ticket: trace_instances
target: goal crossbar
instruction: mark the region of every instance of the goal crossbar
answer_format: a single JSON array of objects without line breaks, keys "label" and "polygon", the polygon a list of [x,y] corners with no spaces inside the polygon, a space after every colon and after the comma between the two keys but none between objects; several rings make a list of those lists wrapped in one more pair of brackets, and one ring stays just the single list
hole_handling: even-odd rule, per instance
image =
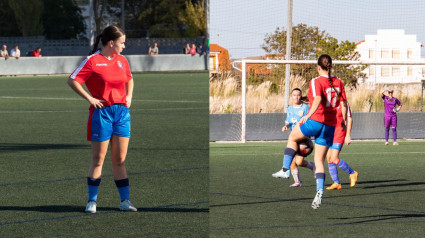
[{"label": "goal crossbar", "polygon": [[[261,60],[245,59],[233,61],[232,66],[239,71],[242,71],[242,98],[241,121],[241,142],[244,143],[246,142],[246,64],[317,64],[317,60]],[[412,60],[394,61],[395,60],[387,61],[383,60],[379,61],[374,61],[364,60],[360,61],[340,60],[336,60],[332,61],[332,64],[339,64],[362,65],[425,65],[425,60],[416,60]],[[289,94],[287,97],[285,94],[285,100],[289,100]],[[240,68],[235,64],[241,64]]]}]

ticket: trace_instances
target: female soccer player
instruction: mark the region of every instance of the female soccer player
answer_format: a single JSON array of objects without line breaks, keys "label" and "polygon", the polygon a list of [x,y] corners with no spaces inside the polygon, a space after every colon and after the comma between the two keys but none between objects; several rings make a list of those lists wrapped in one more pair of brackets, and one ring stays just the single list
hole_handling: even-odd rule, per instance
[{"label": "female soccer player", "polygon": [[[282,132],[288,130],[288,126],[292,130],[297,124],[300,119],[307,114],[309,107],[308,105],[303,103],[306,98],[302,96],[302,91],[298,88],[294,88],[291,93],[292,105],[288,107],[287,112],[287,116],[285,120],[285,124],[282,128]],[[303,156],[296,154],[292,163],[290,167],[292,175],[294,179],[294,184],[290,185],[290,187],[299,187],[302,185],[302,181],[300,180],[298,170],[298,166],[310,168],[313,172],[314,167],[314,163],[305,161]],[[281,170],[271,175],[276,178],[281,178],[285,176],[282,168]]]},{"label": "female soccer player", "polygon": [[[388,145],[389,133],[389,129],[391,125],[393,137],[393,145],[398,145],[397,138],[397,130],[396,132],[397,124],[397,116],[396,112],[399,112],[402,106],[401,102],[397,99],[398,98],[393,97],[393,90],[387,90],[382,92],[382,98],[384,101],[385,112],[384,116],[385,136],[385,145]],[[385,94],[386,91],[388,92],[388,95]]]},{"label": "female soccer player", "polygon": [[[119,208],[124,211],[138,211],[129,200],[129,182],[124,162],[127,153],[130,135],[130,117],[129,108],[131,104],[134,83],[128,62],[125,57],[120,54],[125,47],[124,45],[126,37],[123,31],[115,26],[108,26],[97,37],[91,55],[87,57],[68,79],[68,83],[74,91],[90,103],[88,124],[87,131],[87,139],[91,141],[92,149],[92,161],[89,169],[87,181],[88,187],[88,202],[85,212],[96,213],[96,205],[98,188],[101,181],[101,176],[102,168],[107,151],[109,143],[111,144],[111,153],[113,169],[113,175],[121,200]],[[85,83],[90,94],[81,86]],[[103,43],[101,49],[97,50],[99,42]]]},{"label": "female soccer player", "polygon": [[339,180],[337,166],[343,170],[349,175],[350,179],[350,186],[353,187],[357,184],[358,172],[354,171],[345,161],[339,158],[339,154],[342,148],[344,143],[348,146],[351,142],[351,137],[352,121],[351,110],[347,101],[347,125],[345,129],[341,123],[343,119],[341,108],[342,107],[338,107],[337,116],[337,122],[336,126],[332,145],[327,153],[327,157],[329,172],[334,183],[330,186],[325,189],[330,190],[340,190],[342,186]]},{"label": "female soccer player", "polygon": [[336,124],[336,108],[341,105],[344,126],[345,124],[347,111],[346,102],[346,98],[344,86],[341,80],[335,77],[331,76],[332,60],[329,55],[324,54],[319,57],[317,69],[320,77],[315,78],[310,81],[310,87],[308,92],[308,96],[310,103],[309,113],[300,120],[300,126],[294,127],[289,137],[287,147],[284,153],[284,165],[283,170],[285,173],[285,177],[289,177],[291,173],[289,169],[297,149],[297,142],[312,136],[315,136],[315,151],[314,156],[316,185],[316,195],[312,203],[312,208],[316,209],[320,207],[323,194],[325,177],[324,168],[324,164],[325,156],[329,147],[331,146],[333,141],[334,131]]}]

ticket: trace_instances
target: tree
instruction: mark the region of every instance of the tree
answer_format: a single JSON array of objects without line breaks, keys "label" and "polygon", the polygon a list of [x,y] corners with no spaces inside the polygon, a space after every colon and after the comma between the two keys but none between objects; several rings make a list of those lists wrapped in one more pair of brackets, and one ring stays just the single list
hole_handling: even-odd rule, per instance
[{"label": "tree", "polygon": [[192,3],[191,1],[187,0],[185,3],[185,10],[180,13],[179,15],[179,19],[186,27],[186,36],[191,37],[202,36],[206,36],[206,13],[205,4],[204,0],[198,1],[200,2]]},{"label": "tree", "polygon": [[43,31],[43,27],[40,20],[43,12],[43,4],[41,0],[9,0],[9,5],[12,9],[14,13],[18,28],[22,33],[23,36],[35,36],[42,35]]},{"label": "tree", "polygon": [[[360,58],[360,54],[355,51],[355,42],[344,41],[340,42],[339,41],[317,27],[310,27],[305,24],[299,24],[292,27],[292,32],[291,59],[309,60],[316,59],[322,54],[329,54],[333,60],[357,60]],[[274,33],[267,34],[262,47],[267,53],[286,55],[286,30],[277,28]],[[357,82],[357,78],[363,77],[365,75],[360,71],[364,70],[365,66],[334,65],[334,74],[337,75],[339,74],[341,78],[347,86],[356,86]],[[308,81],[317,76],[317,72],[316,65],[302,64],[293,64],[291,67],[291,74],[301,76]]]},{"label": "tree", "polygon": [[6,36],[4,37],[11,36],[22,36],[21,32],[18,28],[13,11],[10,7],[9,4],[9,0],[0,0],[0,24],[2,29],[0,32],[0,36]]},{"label": "tree", "polygon": [[44,29],[44,34],[47,39],[74,39],[78,36],[85,37],[85,27],[84,20],[81,14],[81,9],[77,6],[73,0],[43,0],[44,6],[44,12],[42,16],[42,21]]}]

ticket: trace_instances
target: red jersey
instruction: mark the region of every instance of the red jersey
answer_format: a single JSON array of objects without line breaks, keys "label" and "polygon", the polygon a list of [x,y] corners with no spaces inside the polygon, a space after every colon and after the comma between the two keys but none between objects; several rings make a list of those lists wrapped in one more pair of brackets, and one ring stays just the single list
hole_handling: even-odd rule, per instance
[{"label": "red jersey", "polygon": [[103,105],[108,106],[121,103],[126,105],[126,101],[127,91],[126,84],[132,79],[132,75],[129,66],[128,62],[124,56],[120,55],[115,55],[110,61],[98,51],[95,53],[87,57],[75,71],[71,74],[70,78],[73,79],[82,85],[85,83],[89,91],[93,97],[100,100],[104,100]]},{"label": "red jersey", "polygon": [[31,53],[33,57],[40,57],[41,55],[39,51],[35,50],[33,51],[31,52],[33,53]]},{"label": "red jersey", "polygon": [[[329,126],[336,126],[337,122],[336,113],[337,115],[337,108],[339,105],[341,100],[346,102],[346,96],[344,86],[342,81],[336,77],[332,77],[332,82],[334,87],[332,88],[330,84],[327,76],[320,76],[315,78],[310,81],[310,87],[308,91],[308,96],[310,103],[310,111],[315,96],[319,96],[323,97],[316,111],[310,118],[311,119]],[[340,100],[337,99],[337,93],[334,91],[337,90],[340,94]]]},{"label": "red jersey", "polygon": [[[337,123],[336,127],[341,126],[341,122],[343,121],[343,117],[342,113],[341,106],[338,106],[337,111]],[[352,117],[351,113],[351,109],[348,103],[348,100],[347,102],[347,118],[350,117]]]}]

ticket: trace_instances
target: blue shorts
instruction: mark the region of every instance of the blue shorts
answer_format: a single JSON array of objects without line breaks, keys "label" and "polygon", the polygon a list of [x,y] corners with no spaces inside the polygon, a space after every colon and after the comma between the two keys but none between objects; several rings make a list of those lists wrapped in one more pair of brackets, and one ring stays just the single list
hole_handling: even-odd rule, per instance
[{"label": "blue shorts", "polygon": [[315,138],[315,143],[322,146],[331,147],[333,142],[335,127],[326,125],[322,123],[310,119],[306,119],[308,120],[300,126],[301,132],[302,132],[304,136],[310,137],[314,136]]},{"label": "blue shorts", "polygon": [[343,144],[344,143],[339,143],[335,142],[335,144],[334,142],[330,148],[331,149],[341,151]]},{"label": "blue shorts", "polygon": [[90,111],[87,130],[87,141],[106,141],[110,139],[112,135],[116,135],[122,137],[130,137],[130,129],[131,125],[130,121],[131,117],[130,116],[129,109],[122,104],[113,104],[115,105],[103,107],[99,109],[91,108]]}]

